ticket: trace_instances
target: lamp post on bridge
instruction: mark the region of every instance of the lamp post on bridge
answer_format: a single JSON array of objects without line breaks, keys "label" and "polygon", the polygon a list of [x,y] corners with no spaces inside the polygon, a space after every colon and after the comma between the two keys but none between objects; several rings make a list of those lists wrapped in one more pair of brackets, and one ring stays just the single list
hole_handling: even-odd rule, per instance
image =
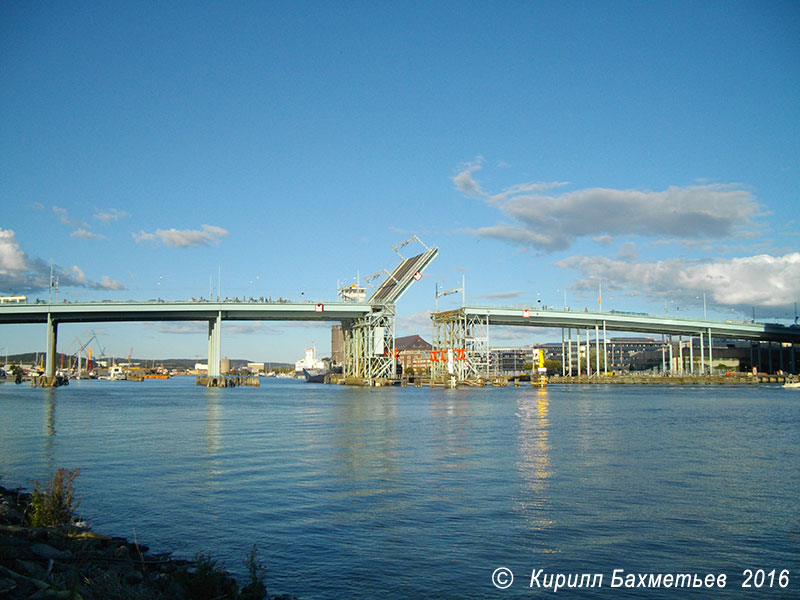
[{"label": "lamp post on bridge", "polygon": [[[704,292],[702,293],[703,305],[703,316],[704,320],[707,320],[707,312],[706,297],[706,293]],[[701,296],[696,296],[695,298],[699,300]]]}]

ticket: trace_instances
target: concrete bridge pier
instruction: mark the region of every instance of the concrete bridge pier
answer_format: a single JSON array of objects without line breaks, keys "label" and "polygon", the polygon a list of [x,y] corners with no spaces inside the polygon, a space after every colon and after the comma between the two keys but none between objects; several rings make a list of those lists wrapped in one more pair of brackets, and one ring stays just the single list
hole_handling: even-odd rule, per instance
[{"label": "concrete bridge pier", "polygon": [[215,319],[209,320],[208,347],[208,378],[220,377],[221,341],[221,325],[222,315],[220,310]]},{"label": "concrete bridge pier", "polygon": [[47,336],[46,345],[45,368],[45,375],[51,378],[55,376],[56,366],[57,331],[58,322],[52,318],[52,314],[48,312],[47,317]]}]

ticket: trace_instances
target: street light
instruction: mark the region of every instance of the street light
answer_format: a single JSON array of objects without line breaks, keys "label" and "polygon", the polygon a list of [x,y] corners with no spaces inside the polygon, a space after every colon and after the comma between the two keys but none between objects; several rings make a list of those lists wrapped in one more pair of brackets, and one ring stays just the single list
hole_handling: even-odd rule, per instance
[{"label": "street light", "polygon": [[[704,320],[707,320],[706,296],[706,295],[705,291],[702,293],[703,303],[703,310]],[[699,300],[699,296],[694,297]]]},{"label": "street light", "polygon": [[[566,288],[563,289],[564,305],[564,310],[568,309],[567,308],[567,295]],[[562,291],[563,290],[557,289],[556,291],[557,293]]]}]

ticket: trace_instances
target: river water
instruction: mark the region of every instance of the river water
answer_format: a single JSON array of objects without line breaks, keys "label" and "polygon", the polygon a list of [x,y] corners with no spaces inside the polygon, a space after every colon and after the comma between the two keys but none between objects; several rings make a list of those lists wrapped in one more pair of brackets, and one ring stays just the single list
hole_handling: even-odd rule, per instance
[{"label": "river water", "polygon": [[[293,593],[305,600],[395,598],[529,598],[553,593],[530,586],[534,571],[550,574],[602,573],[602,586],[579,592],[588,597],[800,597],[800,393],[775,386],[566,386],[462,389],[358,388],[263,378],[261,388],[204,389],[195,387],[192,377],[163,381],[128,382],[82,381],[52,391],[7,383],[0,385],[0,469],[5,487],[27,485],[60,467],[79,467],[80,514],[99,532],[137,539],[152,549],[188,558],[206,551],[239,577],[253,542],[268,570],[266,580],[271,593]],[[611,588],[614,568],[629,573],[725,573],[725,590]],[[775,571],[773,587],[742,589],[745,569]],[[492,575],[500,566],[514,573],[513,585],[503,591],[493,586]],[[777,576],[788,568],[789,585],[781,589]]]}]

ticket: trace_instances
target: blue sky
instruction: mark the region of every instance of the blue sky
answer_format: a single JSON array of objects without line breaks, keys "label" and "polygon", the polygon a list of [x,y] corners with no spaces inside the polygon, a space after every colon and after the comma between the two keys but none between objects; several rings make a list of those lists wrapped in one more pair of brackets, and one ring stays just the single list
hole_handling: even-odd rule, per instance
[{"label": "blue sky", "polygon": [[[800,7],[796,2],[566,2],[42,3],[0,2],[0,292],[46,298],[50,265],[59,273],[60,297],[77,300],[205,297],[221,272],[221,295],[334,300],[338,283],[397,264],[391,245],[416,234],[440,255],[398,305],[397,334],[428,333],[435,286],[456,287],[464,276],[469,304],[564,306],[594,308],[602,281],[603,308],[700,317],[705,293],[709,318],[793,321],[800,290],[800,260],[797,191],[800,185]],[[303,324],[242,323],[223,326],[223,356],[289,362],[314,341],[324,355],[330,345],[327,329]],[[107,353],[156,358],[206,356],[205,325],[187,324],[95,325]],[[5,326],[0,333],[0,346],[15,352],[42,349],[45,335],[41,326]],[[506,330],[494,334],[496,344],[524,344],[559,338],[558,332]],[[92,326],[61,327],[60,352],[91,336]],[[440,307],[456,306],[454,296],[442,299]]]}]

